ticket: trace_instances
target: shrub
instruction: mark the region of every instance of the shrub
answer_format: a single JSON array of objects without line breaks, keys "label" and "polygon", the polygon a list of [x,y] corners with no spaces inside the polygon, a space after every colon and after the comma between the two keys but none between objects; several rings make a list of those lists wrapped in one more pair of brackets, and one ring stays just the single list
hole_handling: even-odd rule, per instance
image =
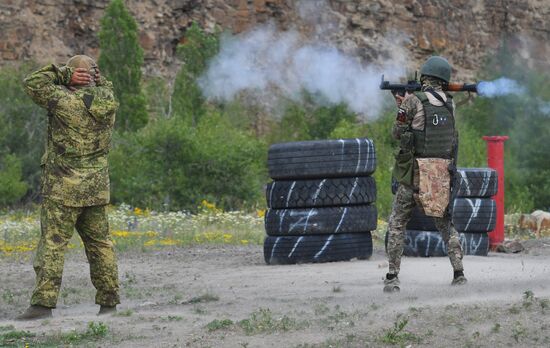
[{"label": "shrub", "polygon": [[22,169],[21,162],[14,154],[10,154],[3,157],[0,162],[0,206],[13,204],[19,201],[23,197],[29,187],[26,182],[22,181]]},{"label": "shrub", "polygon": [[158,209],[184,209],[194,211],[202,200],[206,199],[226,209],[236,209],[251,206],[261,201],[263,184],[265,180],[266,145],[240,130],[233,127],[216,111],[210,111],[200,121],[197,127],[191,127],[181,119],[164,119],[151,124],[137,133],[121,136],[116,140],[117,144],[111,155],[111,169],[113,202],[126,202],[130,204]]},{"label": "shrub", "polygon": [[[0,68],[0,115],[0,162],[13,163],[20,169],[13,168],[10,175],[16,175],[18,180],[24,181],[28,189],[26,197],[33,199],[38,195],[40,183],[40,158],[44,150],[45,134],[47,116],[45,111],[32,102],[30,98],[25,94],[22,84],[23,77],[38,68],[34,63],[26,63],[17,68],[9,67]],[[8,153],[17,156],[17,160],[4,158]],[[18,188],[13,192],[19,192],[23,189]],[[21,174],[12,174],[19,170]],[[17,203],[11,199],[11,203]]]},{"label": "shrub", "polygon": [[148,120],[146,100],[141,88],[141,68],[143,64],[143,50],[139,44],[137,23],[124,5],[123,0],[113,0],[107,7],[104,16],[101,20],[101,28],[99,35],[101,53],[98,63],[102,73],[113,82],[115,95],[120,104],[117,114],[116,121],[117,129],[123,131],[137,130],[145,125]]},{"label": "shrub", "polygon": [[192,124],[196,124],[205,113],[204,98],[196,80],[206,68],[208,60],[216,54],[219,50],[219,37],[215,34],[209,34],[205,32],[194,22],[185,33],[185,41],[177,47],[178,56],[182,59],[183,64],[175,79],[174,88],[174,92],[172,96],[173,114],[177,117],[183,119]]}]

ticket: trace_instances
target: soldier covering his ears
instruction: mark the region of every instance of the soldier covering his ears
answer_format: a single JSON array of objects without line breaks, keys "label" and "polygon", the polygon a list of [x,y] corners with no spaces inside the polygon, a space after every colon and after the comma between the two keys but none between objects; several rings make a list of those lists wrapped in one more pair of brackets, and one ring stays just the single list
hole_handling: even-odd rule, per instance
[{"label": "soldier covering his ears", "polygon": [[97,290],[95,302],[101,306],[99,314],[114,312],[120,302],[117,264],[109,231],[106,208],[110,198],[108,166],[107,159],[118,104],[114,97],[112,83],[101,76],[95,60],[87,56],[78,55],[69,59],[65,66],[48,65],[26,77],[24,81],[25,90],[34,102],[48,111],[48,123],[46,149],[41,161],[42,179],[41,235],[33,265],[36,273],[36,282],[30,306],[18,319],[25,320],[49,317],[56,305],[61,284],[65,251],[75,228],[82,239],[89,263],[92,282]]},{"label": "soldier covering his ears", "polygon": [[454,117],[455,109],[451,95],[444,93],[442,86],[450,82],[451,68],[446,59],[434,55],[426,61],[420,70],[422,88],[420,92],[395,97],[399,108],[392,132],[393,137],[401,143],[395,156],[396,160],[393,175],[399,184],[392,206],[392,212],[389,219],[387,252],[389,260],[389,270],[384,281],[384,292],[399,291],[400,282],[398,277],[403,250],[406,226],[411,217],[413,208],[418,204],[428,216],[432,216],[437,228],[441,233],[447,247],[448,253],[454,272],[452,285],[466,284],[462,261],[463,255],[457,231],[452,225],[449,209],[451,178],[450,172],[455,165],[458,141]]}]

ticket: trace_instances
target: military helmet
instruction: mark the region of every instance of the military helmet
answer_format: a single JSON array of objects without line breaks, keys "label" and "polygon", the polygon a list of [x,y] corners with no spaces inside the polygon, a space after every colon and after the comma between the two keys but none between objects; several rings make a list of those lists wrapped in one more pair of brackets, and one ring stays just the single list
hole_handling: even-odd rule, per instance
[{"label": "military helmet", "polygon": [[425,62],[421,68],[420,72],[421,76],[423,75],[435,77],[440,79],[448,83],[450,82],[451,74],[451,67],[449,63],[445,58],[438,56],[432,56]]}]

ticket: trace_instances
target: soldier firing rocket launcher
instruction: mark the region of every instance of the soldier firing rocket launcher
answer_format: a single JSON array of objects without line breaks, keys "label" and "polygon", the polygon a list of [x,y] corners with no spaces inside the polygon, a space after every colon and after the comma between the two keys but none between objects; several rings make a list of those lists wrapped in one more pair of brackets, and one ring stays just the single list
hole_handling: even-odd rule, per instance
[{"label": "soldier firing rocket launcher", "polygon": [[[421,86],[422,86],[415,76],[415,79],[409,81],[405,84],[395,84],[388,81],[384,80],[384,75],[382,75],[382,80],[380,86],[380,90],[390,90],[393,95],[397,95],[404,96],[406,92],[411,93],[415,91],[421,91]],[[460,92],[470,92],[477,93],[482,95],[477,87],[487,82],[481,81],[477,83],[468,84],[464,83],[449,83],[443,86],[443,91]]]}]

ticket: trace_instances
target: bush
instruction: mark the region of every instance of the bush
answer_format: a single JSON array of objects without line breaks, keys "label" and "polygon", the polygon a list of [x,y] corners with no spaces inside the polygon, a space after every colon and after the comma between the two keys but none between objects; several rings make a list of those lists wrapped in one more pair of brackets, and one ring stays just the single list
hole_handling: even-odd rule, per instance
[{"label": "bush", "polygon": [[200,88],[197,83],[197,79],[207,67],[207,61],[219,52],[219,39],[218,35],[209,34],[205,32],[194,22],[186,32],[184,43],[177,47],[178,56],[182,59],[183,64],[175,79],[173,97],[172,95],[173,114],[177,117],[185,120],[191,124],[195,125],[206,112],[205,101]]},{"label": "bush", "polygon": [[[25,93],[22,84],[23,78],[38,68],[34,63],[23,64],[17,69],[10,67],[4,67],[0,68],[0,115],[0,162],[15,163],[21,172],[17,179],[25,182],[28,189],[26,197],[30,200],[38,196],[40,185],[40,159],[44,150],[45,134],[47,115],[46,111],[37,106]],[[18,160],[3,158],[8,154],[16,156]],[[16,202],[10,199],[12,204]],[[19,192],[20,188],[15,190]]]},{"label": "bush", "polygon": [[195,211],[202,200],[213,202],[225,209],[237,209],[249,207],[263,201],[263,186],[266,180],[265,167],[267,147],[255,138],[233,127],[217,111],[209,111],[200,121],[197,127],[191,127],[184,121],[176,118],[160,120],[149,125],[135,134],[127,134],[116,139],[117,145],[111,155],[111,170],[113,199],[115,203],[126,202],[133,205],[169,210],[180,209]]},{"label": "bush", "polygon": [[141,68],[144,61],[143,50],[139,44],[137,23],[124,5],[123,0],[113,0],[106,9],[105,14],[101,21],[101,28],[99,35],[101,53],[98,63],[102,73],[113,82],[115,95],[120,104],[116,119],[117,129],[121,131],[132,131],[143,127],[148,121],[146,100],[141,88]]},{"label": "bush", "polygon": [[22,169],[21,162],[15,155],[11,154],[3,157],[0,163],[0,206],[10,205],[18,202],[25,194],[27,192],[28,186],[22,179]]}]

